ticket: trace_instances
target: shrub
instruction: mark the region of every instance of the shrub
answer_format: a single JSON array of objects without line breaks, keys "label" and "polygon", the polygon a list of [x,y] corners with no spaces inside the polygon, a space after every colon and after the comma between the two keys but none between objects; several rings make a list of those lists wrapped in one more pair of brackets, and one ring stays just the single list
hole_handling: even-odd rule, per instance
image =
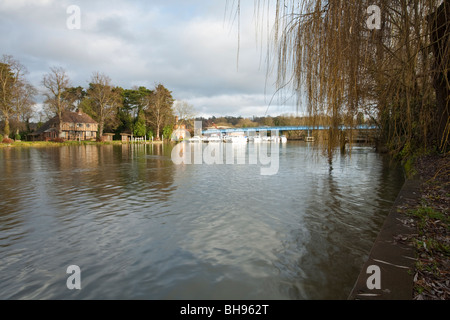
[{"label": "shrub", "polygon": [[3,143],[9,144],[15,142],[13,140],[7,137],[3,139],[2,142]]},{"label": "shrub", "polygon": [[59,137],[54,139],[53,138],[53,142],[62,143],[64,142],[64,139]]},{"label": "shrub", "polygon": [[165,139],[170,139],[170,138],[172,134],[172,130],[173,132],[172,126],[166,125],[163,129],[163,135]]},{"label": "shrub", "polygon": [[15,137],[15,139],[16,141],[21,140],[21,135],[20,134],[16,134]]},{"label": "shrub", "polygon": [[0,134],[0,141],[4,140],[3,139],[3,135]]}]

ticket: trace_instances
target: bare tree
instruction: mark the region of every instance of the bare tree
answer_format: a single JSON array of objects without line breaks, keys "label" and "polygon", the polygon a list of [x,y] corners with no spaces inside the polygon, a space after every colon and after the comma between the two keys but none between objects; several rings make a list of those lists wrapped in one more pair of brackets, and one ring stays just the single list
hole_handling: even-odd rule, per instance
[{"label": "bare tree", "polygon": [[17,91],[14,96],[14,111],[18,125],[16,129],[16,134],[19,134],[19,131],[25,129],[25,125],[28,125],[30,119],[34,113],[34,108],[35,102],[34,98],[38,91],[29,83],[25,82],[16,88]]},{"label": "bare tree", "polygon": [[197,112],[192,104],[187,103],[189,102],[183,101],[175,101],[174,106],[174,112],[177,117],[180,124],[190,124],[197,114]]},{"label": "bare tree", "polygon": [[4,127],[4,132],[7,137],[10,133],[10,118],[14,113],[15,101],[19,100],[20,88],[24,85],[25,81],[24,76],[26,72],[26,68],[10,55],[3,55],[0,61],[0,110],[5,124]]},{"label": "bare tree", "polygon": [[112,86],[110,78],[104,74],[99,72],[94,72],[91,79],[87,93],[90,100],[91,99],[93,103],[93,107],[94,117],[98,121],[99,125],[99,138],[101,138],[103,134],[105,123],[111,119],[117,110],[117,109],[122,103],[122,98],[119,92]]},{"label": "bare tree", "polygon": [[59,117],[59,125],[58,136],[60,136],[62,131],[62,113],[69,107],[64,96],[66,91],[70,86],[70,81],[68,76],[65,70],[61,67],[51,67],[49,73],[44,76],[42,82],[43,86],[48,90],[44,94],[46,98],[45,102],[51,113]]}]

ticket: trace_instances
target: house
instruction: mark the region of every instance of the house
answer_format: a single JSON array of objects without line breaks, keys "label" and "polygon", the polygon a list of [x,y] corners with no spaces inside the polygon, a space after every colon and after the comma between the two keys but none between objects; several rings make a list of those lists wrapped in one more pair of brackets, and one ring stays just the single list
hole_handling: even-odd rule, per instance
[{"label": "house", "polygon": [[175,125],[174,128],[171,138],[172,141],[181,141],[185,139],[187,138],[185,137],[190,137],[190,135],[188,131],[186,129],[186,125]]},{"label": "house", "polygon": [[76,112],[66,111],[61,112],[61,122],[58,115],[48,121],[39,128],[36,132],[29,134],[30,140],[35,141],[49,141],[58,138],[58,132],[60,128],[60,121],[61,123],[61,131],[59,138],[66,140],[96,140],[98,128],[98,123],[91,118],[80,109]]},{"label": "house", "polygon": [[173,128],[173,131],[171,136],[171,140],[174,141],[182,141],[186,139],[191,137],[190,133],[187,129],[187,128],[186,124],[179,124],[179,119],[177,115],[175,118],[175,124]]}]

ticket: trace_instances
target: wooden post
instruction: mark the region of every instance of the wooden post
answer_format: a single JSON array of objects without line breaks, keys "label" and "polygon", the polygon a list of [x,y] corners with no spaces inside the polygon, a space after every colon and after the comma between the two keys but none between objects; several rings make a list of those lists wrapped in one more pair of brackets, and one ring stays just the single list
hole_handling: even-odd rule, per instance
[{"label": "wooden post", "polygon": [[340,145],[341,153],[345,153],[345,149],[346,145],[349,141],[347,138],[347,134],[346,131],[342,130],[340,132]]}]

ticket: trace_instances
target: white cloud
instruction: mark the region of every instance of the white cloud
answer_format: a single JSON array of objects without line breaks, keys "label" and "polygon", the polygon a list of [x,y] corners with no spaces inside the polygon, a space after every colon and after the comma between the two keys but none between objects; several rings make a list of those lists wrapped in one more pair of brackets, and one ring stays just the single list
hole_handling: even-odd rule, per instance
[{"label": "white cloud", "polygon": [[[131,2],[118,0],[108,1],[51,1],[3,0],[0,5],[0,29],[11,31],[0,38],[1,54],[11,54],[21,61],[30,71],[30,80],[37,86],[50,66],[59,65],[65,67],[71,77],[73,85],[86,86],[93,71],[99,71],[109,75],[115,84],[127,88],[139,85],[151,87],[156,83],[162,83],[171,90],[177,99],[188,101],[204,114],[257,116],[266,111],[274,90],[273,77],[266,78],[262,48],[258,48],[253,17],[253,2],[243,3],[240,31],[239,68],[238,63],[238,26],[225,13],[225,2],[198,0],[183,1],[179,0],[135,1]],[[69,30],[66,26],[66,7],[72,4],[79,5],[81,10],[81,30]]]},{"label": "white cloud", "polygon": [[186,101],[194,106],[199,116],[205,117],[216,116],[239,116],[246,117],[270,115],[275,116],[283,114],[293,114],[296,112],[295,101],[291,100],[287,101],[286,104],[279,104],[277,99],[271,101],[271,96],[263,94],[229,94],[227,95],[221,95],[206,97],[204,96],[194,97],[184,100]]},{"label": "white cloud", "polygon": [[0,2],[0,10],[5,11],[13,11],[27,7],[43,7],[48,6],[54,3],[54,0],[2,0],[2,2]]}]

